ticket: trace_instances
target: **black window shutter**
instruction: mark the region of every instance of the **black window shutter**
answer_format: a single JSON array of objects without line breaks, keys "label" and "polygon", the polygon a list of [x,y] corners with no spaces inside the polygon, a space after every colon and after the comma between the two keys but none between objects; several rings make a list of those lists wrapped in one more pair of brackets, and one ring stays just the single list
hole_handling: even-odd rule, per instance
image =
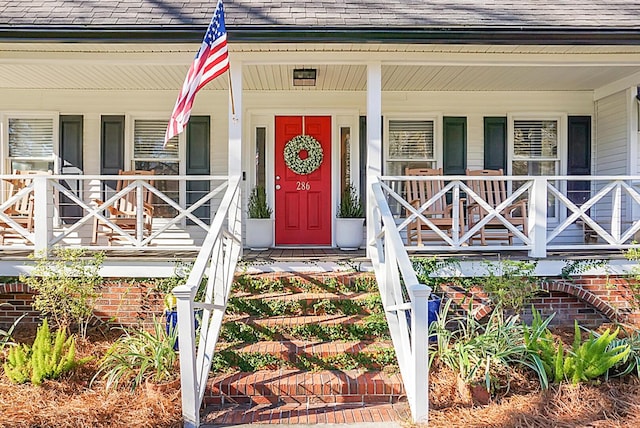
[{"label": "black window shutter", "polygon": [[101,174],[118,174],[119,170],[124,169],[124,148],[125,120],[125,116],[102,116],[101,121]]},{"label": "black window shutter", "polygon": [[[210,175],[210,116],[192,116],[189,121],[186,130],[186,138],[187,142],[186,153],[186,171],[187,175]],[[190,206],[206,195],[210,189],[210,183],[207,181],[187,181],[187,194],[186,196],[187,206]],[[194,211],[195,215],[207,224],[210,222],[210,203],[208,202]]]},{"label": "black window shutter", "polygon": [[466,117],[443,117],[443,144],[444,148],[443,155],[443,173],[446,175],[464,175],[466,170],[467,148],[467,121]]},{"label": "black window shutter", "polygon": [[495,170],[502,169],[506,175],[507,171],[507,117],[484,117],[484,169],[488,169]]},{"label": "black window shutter", "polygon": [[[101,167],[101,174],[106,175],[117,175],[121,169],[124,169],[125,116],[101,116],[101,147],[100,151],[101,159],[100,163]],[[116,180],[104,181],[104,186],[113,190],[116,188]]]},{"label": "black window shutter", "polygon": [[[568,158],[567,171],[568,175],[591,175],[591,116],[568,116]],[[572,202],[579,206],[585,202],[590,198],[590,181],[568,181],[567,188],[567,195]]]},{"label": "black window shutter", "polygon": [[[59,150],[61,161],[61,174],[69,174],[78,175],[83,173],[83,116],[79,115],[61,115],[59,130],[60,134],[59,143],[60,145]],[[59,206],[61,220],[66,224],[71,224],[76,222],[82,217],[83,211],[81,207],[74,202],[66,195],[61,192],[59,196],[60,201]],[[82,199],[81,192],[82,180],[66,179],[68,180],[61,180],[60,184],[73,193],[80,199]]]}]

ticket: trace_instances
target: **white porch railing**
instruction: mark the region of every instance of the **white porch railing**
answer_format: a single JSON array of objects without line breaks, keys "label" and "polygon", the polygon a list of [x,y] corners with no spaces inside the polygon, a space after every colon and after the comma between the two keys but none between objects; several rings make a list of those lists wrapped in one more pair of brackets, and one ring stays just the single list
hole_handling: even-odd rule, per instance
[{"label": "white porch railing", "polygon": [[373,222],[372,227],[374,236],[369,237],[369,252],[375,272],[390,332],[392,338],[412,415],[415,422],[427,420],[429,407],[428,395],[428,299],[431,291],[429,287],[419,284],[411,263],[386,200],[381,183],[376,180],[372,186]]},{"label": "white porch railing", "polygon": [[[173,176],[157,175],[153,176],[89,175],[42,175],[0,175],[0,230],[7,238],[0,245],[0,249],[10,249],[45,250],[54,246],[75,246],[99,250],[126,250],[151,248],[157,250],[198,250],[209,229],[228,183],[228,176]],[[122,198],[132,194],[140,203],[146,193],[152,194],[154,209],[151,232],[147,232],[143,226],[145,219],[144,204],[136,204],[135,231],[125,229],[106,213]],[[33,199],[33,227],[28,229],[20,219],[8,214],[7,210],[26,194]],[[94,228],[97,221],[102,228],[110,228],[111,239],[118,242],[109,246],[102,236],[95,243]],[[11,195],[9,181],[24,181],[24,187],[17,193]],[[114,184],[121,179],[128,184],[117,192]],[[190,190],[198,186],[199,190]]]},{"label": "white porch railing", "polygon": [[[232,284],[237,262],[241,254],[242,245],[241,238],[241,203],[238,177],[231,180],[205,240],[185,284],[174,288],[173,293],[177,299],[177,321],[180,364],[183,421],[185,427],[199,427],[199,410],[204,396],[213,354],[219,335]],[[194,310],[202,309],[199,334],[197,341]],[[200,295],[198,291],[203,280],[207,280],[200,302],[193,301]]]},{"label": "white porch railing", "polygon": [[[640,230],[640,176],[442,176],[383,176],[379,185],[390,208],[401,236],[406,236],[408,226],[419,220],[432,236],[427,244],[419,245],[406,245],[407,251],[457,252],[478,250],[478,246],[471,243],[480,230],[489,225],[495,230],[496,225],[512,233],[513,243],[494,241],[480,248],[484,250],[527,250],[532,257],[545,258],[548,251],[567,251],[579,249],[624,249],[634,247]],[[404,196],[404,184],[407,180],[428,181],[446,181],[441,190],[419,206],[412,205]],[[509,190],[507,199],[496,206],[491,205],[471,189],[470,181],[505,181]],[[428,213],[438,199],[445,195],[449,198],[451,209],[451,226],[448,231],[440,225],[435,225]],[[526,214],[528,227],[524,230],[515,226],[506,217],[506,208],[522,199],[528,200]],[[465,207],[475,203],[482,207],[485,214],[470,226]]]}]

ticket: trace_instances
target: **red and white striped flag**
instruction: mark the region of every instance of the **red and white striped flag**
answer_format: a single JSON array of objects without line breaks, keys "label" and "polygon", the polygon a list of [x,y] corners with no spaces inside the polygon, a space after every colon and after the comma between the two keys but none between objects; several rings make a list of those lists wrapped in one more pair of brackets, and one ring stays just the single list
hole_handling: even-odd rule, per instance
[{"label": "red and white striped flag", "polygon": [[208,83],[229,69],[229,64],[227,44],[227,37],[224,16],[223,0],[218,0],[217,6],[210,24],[204,37],[202,44],[191,65],[178,97],[165,134],[165,145],[170,139],[183,131],[190,117],[192,106],[197,92]]}]

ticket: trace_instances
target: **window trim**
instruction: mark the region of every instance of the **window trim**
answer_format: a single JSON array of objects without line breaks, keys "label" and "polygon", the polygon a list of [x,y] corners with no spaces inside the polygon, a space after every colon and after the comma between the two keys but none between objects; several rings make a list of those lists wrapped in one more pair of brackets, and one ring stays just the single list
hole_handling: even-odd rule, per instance
[{"label": "window trim", "polygon": [[390,147],[389,143],[390,139],[390,122],[397,121],[433,121],[433,157],[422,161],[427,162],[432,162],[432,168],[438,168],[442,166],[442,115],[436,114],[395,114],[387,115],[383,114],[384,118],[383,141],[383,154],[382,165],[383,175],[388,175],[387,162],[398,162],[415,161],[415,159],[406,160],[398,159],[390,159],[389,152]]},{"label": "window trim", "polygon": [[[507,115],[507,174],[512,176],[513,172],[512,167],[514,161],[520,160],[549,161],[555,161],[558,165],[554,175],[566,175],[567,165],[567,133],[568,113],[538,113],[512,113]],[[520,120],[553,120],[557,121],[557,135],[558,141],[556,158],[550,158],[522,159],[516,158],[514,154],[515,148],[515,140],[514,136],[515,128],[515,121]]]},{"label": "window trim", "polygon": [[[23,160],[50,161],[53,165],[53,173],[57,174],[60,169],[59,146],[59,127],[60,113],[46,111],[38,112],[26,112],[16,111],[14,112],[5,112],[0,115],[0,128],[3,142],[0,148],[0,154],[3,160],[0,170],[6,174],[12,174],[11,164],[12,160]],[[8,123],[10,119],[52,119],[52,142],[53,148],[51,157],[36,157],[32,158],[24,157],[9,157],[9,128]]]}]

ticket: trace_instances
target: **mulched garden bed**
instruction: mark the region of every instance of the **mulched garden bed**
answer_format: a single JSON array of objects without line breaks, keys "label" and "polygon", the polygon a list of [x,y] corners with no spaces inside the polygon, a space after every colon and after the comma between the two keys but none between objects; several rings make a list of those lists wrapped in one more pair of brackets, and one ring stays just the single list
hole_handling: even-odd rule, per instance
[{"label": "mulched garden bed", "polygon": [[[554,386],[547,391],[541,391],[535,379],[524,375],[512,379],[510,391],[485,406],[474,406],[464,401],[457,392],[455,374],[444,368],[438,368],[431,374],[431,407],[429,427],[613,427],[625,427],[640,426],[640,383],[636,376],[627,376],[624,380],[615,379],[597,384],[566,385]],[[92,355],[96,358],[70,376],[58,381],[45,381],[41,387],[11,384],[4,374],[0,375],[0,427],[14,428],[29,427],[129,427],[133,426],[156,427],[181,427],[180,391],[176,388],[161,392],[151,391],[141,388],[133,392],[122,388],[116,391],[106,391],[102,381],[90,382],[97,368],[98,361],[115,338],[114,333],[104,333],[87,340],[78,340],[77,349],[79,357]]]}]

